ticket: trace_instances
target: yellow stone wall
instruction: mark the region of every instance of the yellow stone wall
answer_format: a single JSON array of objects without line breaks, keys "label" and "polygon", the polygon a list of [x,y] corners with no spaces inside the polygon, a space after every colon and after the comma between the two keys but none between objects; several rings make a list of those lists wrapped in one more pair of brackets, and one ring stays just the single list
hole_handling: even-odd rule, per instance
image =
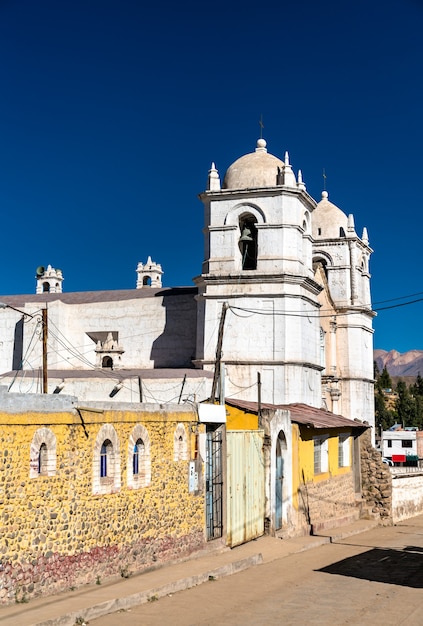
[{"label": "yellow stone wall", "polygon": [[[52,413],[0,413],[0,519],[2,531],[0,535],[0,602],[5,603],[44,593],[50,593],[111,576],[126,575],[161,562],[180,557],[203,547],[205,539],[204,495],[201,489],[190,494],[188,487],[189,460],[194,458],[197,446],[194,433],[204,428],[197,423],[195,413],[190,411],[125,411],[109,410],[101,413],[82,411],[84,428],[76,411]],[[93,446],[100,428],[105,423],[113,424],[120,443],[121,485],[119,492],[93,496]],[[142,424],[147,430],[150,440],[151,470],[151,485],[139,489],[127,488],[128,441],[135,424]],[[45,426],[55,434],[57,446],[57,463],[55,475],[30,478],[30,447],[35,431]],[[188,444],[188,459],[174,462],[174,434],[176,426],[184,423]],[[201,477],[202,468],[198,458],[195,466]]]}]

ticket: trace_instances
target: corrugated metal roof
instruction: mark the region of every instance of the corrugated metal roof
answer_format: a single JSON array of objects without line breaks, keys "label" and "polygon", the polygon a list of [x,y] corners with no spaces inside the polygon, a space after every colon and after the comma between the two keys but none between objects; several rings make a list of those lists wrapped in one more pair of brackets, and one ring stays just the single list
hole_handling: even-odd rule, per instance
[{"label": "corrugated metal roof", "polygon": [[[313,407],[303,404],[297,403],[281,405],[262,403],[261,410],[289,410],[292,422],[305,425],[311,426],[318,429],[347,427],[352,428],[369,428],[369,424],[358,420],[353,420],[326,410]],[[254,413],[258,415],[258,403],[230,398],[225,400],[228,405]]]},{"label": "corrugated metal roof", "polygon": [[16,295],[0,296],[0,301],[12,306],[21,307],[28,303],[36,303],[41,305],[47,302],[60,301],[67,304],[80,304],[96,302],[108,302],[140,299],[158,297],[175,297],[187,295],[195,296],[199,290],[195,287],[155,288],[150,288],[118,290],[75,292],[49,293]]}]

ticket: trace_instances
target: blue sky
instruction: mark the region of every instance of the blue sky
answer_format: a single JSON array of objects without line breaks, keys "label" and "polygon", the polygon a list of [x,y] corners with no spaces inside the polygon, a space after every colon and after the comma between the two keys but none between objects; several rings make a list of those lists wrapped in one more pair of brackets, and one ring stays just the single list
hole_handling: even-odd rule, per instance
[{"label": "blue sky", "polygon": [[[192,285],[192,278],[201,272],[203,212],[197,195],[204,190],[211,161],[215,161],[221,175],[236,158],[254,150],[262,114],[269,152],[281,157],[288,149],[295,172],[301,167],[308,192],[319,200],[323,186],[322,170],[326,171],[329,199],[354,217],[358,234],[366,225],[373,250],[371,266],[374,309],[423,298],[420,264],[423,211],[419,191],[423,162],[422,99],[423,57],[421,47],[423,8],[422,0],[337,0],[251,3],[227,0],[208,3],[186,0],[149,3],[125,0],[0,0],[0,78],[3,89],[0,101],[0,203],[3,227],[0,260],[3,269],[0,293],[35,293],[35,267],[49,264],[64,271],[64,291],[135,288],[137,263],[150,257],[163,265],[165,286]],[[404,350],[423,349],[422,301],[402,307],[380,310],[374,323],[376,348]]]}]

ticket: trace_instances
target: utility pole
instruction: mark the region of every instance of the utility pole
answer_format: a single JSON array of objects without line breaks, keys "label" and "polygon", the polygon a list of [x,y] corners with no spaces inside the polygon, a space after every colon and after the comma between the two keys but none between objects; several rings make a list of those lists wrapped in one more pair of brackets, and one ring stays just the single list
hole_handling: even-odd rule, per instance
[{"label": "utility pole", "polygon": [[43,394],[48,394],[48,380],[47,357],[47,341],[48,331],[47,303],[45,308],[42,309],[42,359],[43,381]]},{"label": "utility pole", "polygon": [[211,396],[211,401],[213,404],[215,400],[217,384],[220,373],[220,363],[222,355],[223,332],[226,314],[228,307],[228,303],[226,302],[222,304],[222,309],[219,327],[218,334],[218,338],[216,350],[215,366],[214,373]]}]

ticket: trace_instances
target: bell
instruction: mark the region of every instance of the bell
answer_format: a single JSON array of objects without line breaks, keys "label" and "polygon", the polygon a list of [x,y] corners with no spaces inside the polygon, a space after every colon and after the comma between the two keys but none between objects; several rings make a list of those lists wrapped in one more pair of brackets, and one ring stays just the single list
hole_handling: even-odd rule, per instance
[{"label": "bell", "polygon": [[251,230],[247,227],[249,226],[244,226],[241,236],[239,240],[240,243],[245,242],[251,242],[253,241],[253,237],[251,235]]}]

